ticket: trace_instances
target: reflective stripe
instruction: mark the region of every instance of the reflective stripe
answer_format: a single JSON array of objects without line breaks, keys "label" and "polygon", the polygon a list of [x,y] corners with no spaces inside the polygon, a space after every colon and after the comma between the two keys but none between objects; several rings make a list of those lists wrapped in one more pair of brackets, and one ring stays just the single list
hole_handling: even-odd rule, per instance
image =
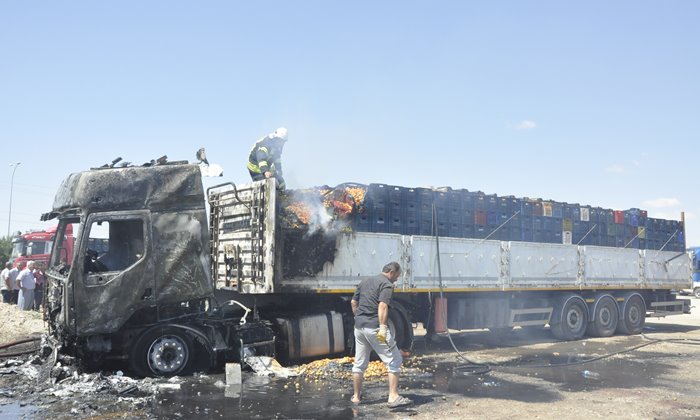
[{"label": "reflective stripe", "polygon": [[268,147],[263,147],[265,146],[261,147],[260,146],[259,151],[265,152],[263,153],[267,153],[269,152],[267,148]]},{"label": "reflective stripe", "polygon": [[258,163],[258,167],[261,167],[268,166],[268,165],[267,161],[259,161]]},{"label": "reflective stripe", "polygon": [[256,173],[261,173],[261,172],[260,168],[253,163],[252,162],[248,162],[247,166],[250,171]]}]

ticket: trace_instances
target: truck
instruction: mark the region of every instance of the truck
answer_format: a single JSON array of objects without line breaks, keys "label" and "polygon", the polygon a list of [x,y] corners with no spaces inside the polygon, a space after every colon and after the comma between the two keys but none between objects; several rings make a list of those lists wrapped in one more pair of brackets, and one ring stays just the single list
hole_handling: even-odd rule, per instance
[{"label": "truck", "polygon": [[691,247],[687,249],[692,262],[692,284],[690,288],[680,290],[682,294],[692,294],[695,298],[700,298],[700,262],[698,259],[698,253],[700,253],[700,247]]},{"label": "truck", "polygon": [[[45,267],[48,262],[55,239],[57,226],[53,226],[45,230],[34,230],[23,233],[18,232],[18,234],[12,238],[12,248],[11,261],[14,266],[31,261],[41,262]],[[63,242],[65,249],[65,258],[72,254],[73,237],[72,226],[65,231],[66,238]]]},{"label": "truck", "polygon": [[[274,178],[240,185],[225,183],[204,189],[200,167],[186,162],[160,162],[143,166],[103,167],[72,174],[61,183],[51,211],[42,215],[42,220],[58,220],[57,239],[46,274],[49,281],[46,316],[50,334],[64,352],[75,354],[89,366],[112,360],[123,361],[138,376],[170,376],[211,369],[229,361],[245,361],[252,356],[275,356],[284,363],[347,353],[353,348],[353,318],[349,302],[360,279],[378,274],[385,263],[397,260],[403,269],[390,308],[389,325],[401,350],[411,351],[414,324],[422,322],[430,334],[448,330],[549,327],[557,339],[576,340],[586,336],[640,333],[647,317],[689,313],[689,303],[671,292],[689,285],[692,265],[687,253],[679,251],[513,240],[451,236],[440,228],[440,217],[453,221],[449,207],[441,207],[442,191],[427,189],[410,192],[422,196],[423,217],[433,225],[432,234],[426,230],[391,232],[391,191],[386,202],[370,196],[374,188],[351,184],[337,187],[290,191],[279,190]],[[397,215],[416,203],[398,200],[395,204]],[[69,231],[78,232],[71,254],[67,240]],[[504,224],[512,222],[515,212]]]}]

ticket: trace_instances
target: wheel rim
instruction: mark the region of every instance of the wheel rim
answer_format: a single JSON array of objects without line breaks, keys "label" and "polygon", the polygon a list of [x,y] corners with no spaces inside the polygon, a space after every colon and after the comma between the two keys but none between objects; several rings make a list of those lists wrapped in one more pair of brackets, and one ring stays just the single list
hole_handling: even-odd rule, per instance
[{"label": "wheel rim", "polygon": [[629,310],[628,315],[628,319],[630,324],[635,325],[639,322],[640,318],[640,310],[638,306],[636,305],[632,305]]},{"label": "wheel rim", "polygon": [[160,337],[153,342],[150,347],[148,353],[148,364],[151,371],[159,375],[176,373],[182,370],[187,363],[189,356],[188,347],[182,338],[174,335],[170,335]]},{"label": "wheel rim", "polygon": [[609,326],[612,320],[612,316],[611,312],[608,307],[602,307],[600,311],[598,320],[601,326]]},{"label": "wheel rim", "polygon": [[566,320],[567,326],[570,331],[577,331],[581,328],[583,321],[584,316],[582,311],[578,306],[573,306],[567,313]]}]

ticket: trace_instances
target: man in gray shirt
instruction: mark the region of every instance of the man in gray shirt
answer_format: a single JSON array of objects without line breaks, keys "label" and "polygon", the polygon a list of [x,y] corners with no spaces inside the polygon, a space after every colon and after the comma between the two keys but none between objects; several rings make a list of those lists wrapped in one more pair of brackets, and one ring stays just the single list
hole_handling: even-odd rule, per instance
[{"label": "man in gray shirt", "polygon": [[361,281],[356,290],[351,301],[352,310],[355,317],[355,361],[352,369],[354,393],[351,400],[355,404],[359,404],[361,400],[361,392],[364,372],[368,366],[371,350],[374,350],[387,367],[389,387],[388,405],[392,408],[413,404],[411,400],[398,394],[398,386],[402,356],[396,344],[395,339],[388,328],[389,310],[393,293],[393,283],[397,281],[401,273],[400,265],[396,262],[390,262],[382,268],[382,273],[374,277],[367,278]]}]

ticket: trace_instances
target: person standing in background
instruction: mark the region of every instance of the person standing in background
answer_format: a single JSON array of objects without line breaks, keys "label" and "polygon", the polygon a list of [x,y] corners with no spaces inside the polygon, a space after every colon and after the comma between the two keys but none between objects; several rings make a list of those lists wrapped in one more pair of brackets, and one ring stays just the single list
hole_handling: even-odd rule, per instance
[{"label": "person standing in background", "polygon": [[[19,309],[24,311],[33,309],[32,308],[34,300],[35,279],[33,273],[35,262],[33,261],[28,261],[23,269],[19,273],[16,279],[16,284],[18,285],[19,289],[18,305]],[[24,263],[20,264],[24,266]]]},{"label": "person standing in background", "polygon": [[11,287],[10,301],[8,303],[14,304],[18,304],[19,287],[16,280],[20,272],[20,267],[22,263],[19,263],[17,267],[12,268],[9,272],[9,280]]},{"label": "person standing in background", "polygon": [[12,293],[13,287],[10,281],[10,277],[9,273],[12,268],[12,262],[7,262],[4,269],[2,270],[0,284],[0,292],[2,295],[2,301],[5,303],[11,303],[12,297]]},{"label": "person standing in background", "polygon": [[43,262],[37,262],[33,271],[34,276],[35,280],[35,286],[33,304],[32,309],[39,311],[43,304],[44,292],[46,281],[46,277],[44,271],[44,266]]}]

